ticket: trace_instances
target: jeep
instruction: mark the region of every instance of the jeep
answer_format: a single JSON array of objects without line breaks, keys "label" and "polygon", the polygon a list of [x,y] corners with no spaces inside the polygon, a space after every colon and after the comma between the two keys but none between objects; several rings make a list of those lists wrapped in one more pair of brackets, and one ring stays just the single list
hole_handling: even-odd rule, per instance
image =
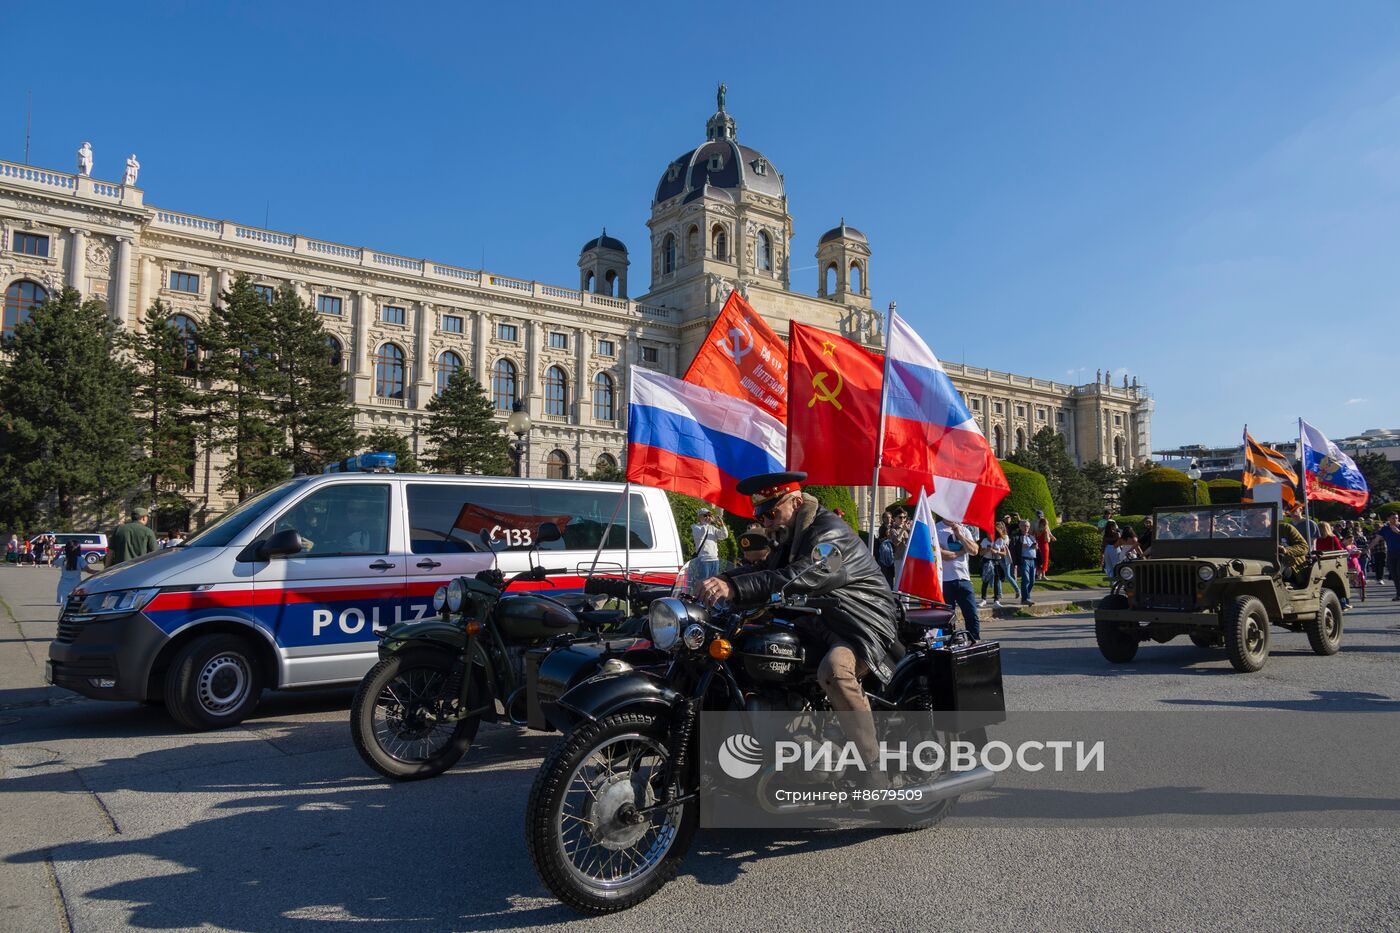
[{"label": "jeep", "polygon": [[1313,652],[1331,656],[1339,650],[1343,627],[1343,606],[1349,596],[1345,552],[1309,553],[1301,569],[1289,568],[1280,547],[1279,512],[1276,503],[1244,503],[1214,506],[1160,508],[1154,511],[1156,534],[1147,559],[1125,562],[1116,569],[1113,591],[1095,609],[1095,635],[1100,650],[1107,661],[1118,664],[1132,662],[1141,643],[1150,640],[1163,644],[1184,633],[1200,648],[1225,649],[1236,672],[1256,672],[1267,663],[1271,624],[1295,632],[1306,632]]}]

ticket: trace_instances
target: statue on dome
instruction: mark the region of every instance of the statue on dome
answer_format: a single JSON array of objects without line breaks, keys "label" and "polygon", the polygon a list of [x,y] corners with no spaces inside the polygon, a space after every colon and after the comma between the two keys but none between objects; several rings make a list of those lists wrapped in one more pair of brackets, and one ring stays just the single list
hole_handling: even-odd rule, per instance
[{"label": "statue on dome", "polygon": [[727,85],[722,81],[718,84],[716,100],[717,100],[717,111],[724,112],[726,103]]}]

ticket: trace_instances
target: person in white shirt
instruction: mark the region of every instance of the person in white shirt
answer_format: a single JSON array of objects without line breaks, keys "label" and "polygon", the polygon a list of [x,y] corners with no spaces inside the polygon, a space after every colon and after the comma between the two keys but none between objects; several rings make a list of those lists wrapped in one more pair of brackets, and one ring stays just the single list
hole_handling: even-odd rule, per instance
[{"label": "person in white shirt", "polygon": [[986,607],[988,583],[993,584],[995,606],[1001,609],[1002,582],[1009,581],[1008,566],[1010,559],[1010,539],[1004,523],[997,521],[993,535],[982,537],[980,553],[982,560],[982,586],[979,607]]},{"label": "person in white shirt", "polygon": [[942,586],[945,601],[962,610],[965,627],[971,640],[975,642],[980,639],[980,623],[968,565],[968,557],[979,550],[977,540],[965,526],[955,522],[939,521],[935,527],[937,543],[943,559]]},{"label": "person in white shirt", "polygon": [[697,522],[690,527],[695,548],[693,584],[717,575],[719,569],[719,559],[718,542],[729,537],[728,528],[722,519],[718,518],[707,508],[699,509]]}]

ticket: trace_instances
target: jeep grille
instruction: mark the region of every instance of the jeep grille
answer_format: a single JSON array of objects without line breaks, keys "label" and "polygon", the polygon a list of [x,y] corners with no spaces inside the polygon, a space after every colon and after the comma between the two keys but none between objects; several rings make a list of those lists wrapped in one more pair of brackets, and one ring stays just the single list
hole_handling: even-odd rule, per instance
[{"label": "jeep grille", "polygon": [[1140,607],[1148,609],[1189,610],[1194,608],[1196,585],[1195,565],[1184,563],[1180,564],[1145,561],[1134,565],[1137,596]]}]

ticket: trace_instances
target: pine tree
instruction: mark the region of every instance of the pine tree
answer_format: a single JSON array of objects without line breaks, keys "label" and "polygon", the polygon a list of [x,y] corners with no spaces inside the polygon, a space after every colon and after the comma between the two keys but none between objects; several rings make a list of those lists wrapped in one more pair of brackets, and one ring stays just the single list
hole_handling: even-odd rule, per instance
[{"label": "pine tree", "polygon": [[190,477],[195,467],[200,420],[192,414],[203,408],[203,400],[197,386],[198,356],[189,343],[189,338],[178,329],[169,306],[157,300],[145,313],[140,332],[126,335],[125,345],[133,364],[133,403],[139,442],[146,454],[139,467],[152,503],[158,510],[184,511],[189,501],[179,492],[190,484]]},{"label": "pine tree", "polygon": [[296,473],[318,473],[326,463],[346,457],[355,446],[354,411],[345,389],[343,372],[333,364],[328,351],[328,336],[315,310],[288,285],[278,289],[268,310],[273,343],[274,372],[270,410],[282,440],[279,452]]},{"label": "pine tree", "polygon": [[[129,366],[119,359],[121,333],[100,301],[83,299],[75,289],[67,288],[33,311],[4,342],[10,360],[0,375],[0,522],[34,525],[42,515],[60,528],[71,528],[79,512],[96,513],[101,519],[114,518],[138,480],[138,449]],[[52,513],[44,515],[51,501]]]},{"label": "pine tree", "polygon": [[509,475],[511,467],[506,440],[498,423],[493,420],[494,408],[480,384],[462,371],[453,375],[444,391],[433,398],[426,408],[429,415],[423,432],[428,442],[428,455],[425,459],[429,468],[440,472]]},{"label": "pine tree", "polygon": [[277,386],[275,347],[277,342],[268,305],[246,275],[238,275],[212,311],[208,326],[200,331],[201,365],[213,383],[209,423],[212,446],[228,455],[220,488],[242,501],[263,488],[286,478],[291,472],[280,454],[284,438],[278,427],[272,399]]},{"label": "pine tree", "polygon": [[407,437],[391,428],[381,427],[374,428],[360,439],[357,449],[357,453],[390,452],[396,455],[396,473],[413,473],[420,472],[420,466],[412,450]]},{"label": "pine tree", "polygon": [[1016,451],[1007,459],[1017,465],[1041,473],[1046,479],[1053,500],[1062,520],[1090,518],[1101,511],[1103,498],[1095,484],[1089,480],[1069,455],[1064,435],[1047,426],[1038,430],[1024,449]]}]

